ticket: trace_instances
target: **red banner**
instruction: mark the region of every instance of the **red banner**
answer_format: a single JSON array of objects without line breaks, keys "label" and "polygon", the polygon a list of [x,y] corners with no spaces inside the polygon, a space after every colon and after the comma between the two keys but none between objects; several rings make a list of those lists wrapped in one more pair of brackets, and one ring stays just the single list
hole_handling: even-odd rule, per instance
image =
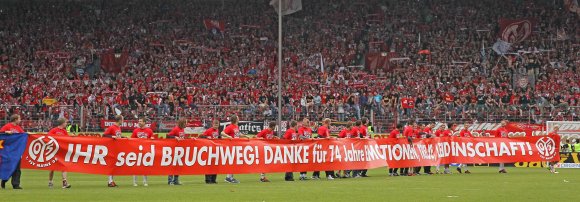
[{"label": "red banner", "polygon": [[509,19],[501,18],[499,21],[500,27],[500,31],[499,35],[502,40],[511,43],[518,43],[524,41],[532,35],[533,28],[535,21],[531,19]]},{"label": "red banner", "polygon": [[310,171],[321,170],[337,170],[370,169],[390,165],[390,167],[408,167],[454,163],[484,163],[550,161],[559,159],[559,136],[539,136],[523,138],[461,138],[455,137],[418,140],[411,144],[405,139],[333,139],[294,141],[286,140],[250,140],[246,139],[220,140],[195,139],[181,140],[112,139],[107,138],[30,135],[27,148],[22,159],[22,167],[29,169],[56,170],[96,174],[131,175],[206,174],[224,174]]},{"label": "red banner", "polygon": [[[134,129],[139,128],[138,121],[136,120],[124,120],[124,121],[121,126],[121,129],[125,131],[132,132]],[[113,120],[101,120],[100,127],[102,128],[106,128],[113,125],[116,122]],[[148,127],[152,129],[152,130],[156,130],[157,126],[157,123],[155,122],[147,122],[146,125],[146,127]]]},{"label": "red banner", "polygon": [[215,30],[223,33],[225,30],[225,22],[220,20],[217,20],[205,19],[203,22],[206,29],[209,30]]},{"label": "red banner", "polygon": [[101,68],[104,72],[113,73],[120,73],[125,65],[127,64],[129,56],[128,52],[124,50],[123,52],[117,53],[112,49],[105,51],[101,56]]}]

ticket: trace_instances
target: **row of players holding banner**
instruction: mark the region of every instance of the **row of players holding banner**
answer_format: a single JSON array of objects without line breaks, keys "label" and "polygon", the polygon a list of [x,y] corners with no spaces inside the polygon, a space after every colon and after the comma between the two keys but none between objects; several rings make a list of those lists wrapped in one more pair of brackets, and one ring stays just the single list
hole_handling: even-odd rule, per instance
[{"label": "row of players holding banner", "polygon": [[[432,131],[432,125],[420,126],[412,121],[404,129],[401,124],[389,134],[388,138],[400,139],[407,139],[408,144],[413,144],[413,139],[418,139],[436,137],[448,137],[457,134],[461,137],[472,137],[471,132],[466,127],[458,133],[454,133],[455,125],[451,125]],[[273,122],[269,123],[269,127],[259,132],[255,137],[261,139],[275,139],[279,138],[291,140],[303,140],[313,138],[313,133],[311,127],[311,123],[307,118],[298,123],[297,121],[292,121],[289,128],[281,138],[274,135],[274,131],[277,125]],[[205,131],[202,137],[210,139],[243,138],[250,138],[240,133],[238,126],[238,116],[230,117],[231,124],[219,133],[219,121],[214,121],[212,128]],[[352,123],[348,123],[346,128],[341,131],[338,135],[339,138],[370,138],[367,129],[368,119],[364,118],[359,121]],[[343,178],[348,177],[367,177],[366,170],[346,170],[335,173],[332,171],[326,171],[325,177],[330,180],[339,177]],[[115,124],[107,128],[102,137],[117,138],[123,138],[120,126],[123,121],[123,116],[116,116]],[[140,127],[134,130],[131,138],[140,138],[149,139],[153,138],[153,133],[151,129],[147,128],[144,119],[140,119],[139,122]],[[0,132],[11,133],[22,133],[24,132],[19,125],[21,118],[17,115],[13,115],[10,122],[0,129]],[[186,138],[184,130],[186,124],[186,120],[180,120],[175,128],[167,134],[167,138],[173,138],[178,140],[182,140]],[[65,128],[68,124],[66,119],[58,119],[58,126],[50,130],[48,136],[69,136]],[[389,176],[408,175],[412,176],[420,173],[420,167],[402,168],[399,175],[398,169],[389,169]],[[329,131],[330,119],[323,119],[323,126],[318,128],[318,138],[332,138]],[[12,184],[15,189],[20,189],[20,170],[19,165],[12,175]],[[178,174],[168,176],[168,184],[173,185],[180,185]],[[217,175],[206,175],[206,183],[211,184],[216,183]],[[69,188],[72,186],[68,183],[66,172],[62,173],[63,181],[62,188]],[[507,122],[504,121],[501,128],[498,129],[502,137],[507,137],[507,130],[503,127]],[[230,183],[240,183],[230,173],[225,180]],[[457,167],[457,171],[461,173],[464,168],[466,173],[470,173],[465,164],[461,164]],[[109,176],[108,187],[118,187],[113,179],[113,176]],[[54,186],[53,179],[54,172],[52,170],[49,175],[49,187]],[[431,166],[424,166],[424,174],[435,174],[431,172]],[[441,173],[446,174],[450,174],[449,165],[443,165],[444,169]],[[285,180],[290,181],[294,180],[292,173],[286,173]],[[320,172],[314,172],[311,179],[320,179]],[[300,180],[307,180],[306,172],[300,172]],[[262,172],[260,179],[261,182],[270,182]],[[499,173],[506,173],[505,169],[501,163]],[[137,187],[137,177],[134,176],[133,184]],[[145,187],[147,185],[147,179],[145,175],[143,179]],[[3,189],[7,181],[3,179],[2,184]],[[552,163],[550,171],[555,172],[553,165]],[[440,173],[438,165],[435,173]]]}]

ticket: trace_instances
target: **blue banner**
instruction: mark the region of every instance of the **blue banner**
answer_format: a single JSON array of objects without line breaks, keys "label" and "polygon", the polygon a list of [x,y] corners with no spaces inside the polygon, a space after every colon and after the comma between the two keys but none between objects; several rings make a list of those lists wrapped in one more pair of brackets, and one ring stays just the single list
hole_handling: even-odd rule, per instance
[{"label": "blue banner", "polygon": [[24,133],[18,134],[0,134],[0,179],[4,180],[8,180],[16,168],[17,165],[20,161],[27,144],[28,134]]}]

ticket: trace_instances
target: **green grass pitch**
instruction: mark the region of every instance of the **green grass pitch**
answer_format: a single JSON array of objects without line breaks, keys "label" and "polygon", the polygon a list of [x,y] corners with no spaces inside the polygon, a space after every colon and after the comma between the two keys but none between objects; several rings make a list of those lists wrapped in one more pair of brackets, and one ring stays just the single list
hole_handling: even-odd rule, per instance
[{"label": "green grass pitch", "polygon": [[[69,174],[69,182],[73,185],[71,189],[60,189],[60,173],[55,173],[55,187],[51,189],[47,187],[48,179],[48,171],[23,170],[22,179],[23,190],[12,190],[8,182],[6,190],[0,190],[0,198],[4,201],[130,201],[138,202],[147,201],[337,201],[491,201],[559,201],[576,198],[577,191],[580,186],[580,170],[572,169],[560,169],[558,174],[551,174],[544,168],[508,168],[508,174],[498,174],[495,167],[469,167],[473,174],[460,174],[442,175],[402,177],[388,177],[385,168],[370,170],[368,178],[325,180],[316,180],[285,182],[282,173],[267,174],[272,183],[259,183],[259,174],[235,175],[241,184],[229,184],[224,181],[225,175],[218,175],[218,185],[205,185],[203,176],[180,176],[181,186],[167,186],[167,176],[149,176],[149,187],[143,187],[140,182],[138,187],[132,187],[132,176],[116,176],[115,180],[119,187],[115,188],[107,188],[107,176],[72,173]],[[299,173],[295,173],[296,181]]]}]

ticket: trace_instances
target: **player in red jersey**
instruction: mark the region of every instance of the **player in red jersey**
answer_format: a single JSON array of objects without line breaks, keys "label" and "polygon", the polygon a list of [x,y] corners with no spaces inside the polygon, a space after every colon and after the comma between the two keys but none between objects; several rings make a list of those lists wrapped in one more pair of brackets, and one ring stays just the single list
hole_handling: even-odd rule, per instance
[{"label": "player in red jersey", "polygon": [[[370,138],[367,132],[368,127],[367,125],[369,121],[368,118],[364,117],[363,117],[359,126],[359,130],[360,138],[366,139]],[[369,177],[367,174],[368,169],[362,169],[364,170],[359,170],[359,176],[362,177]]]},{"label": "player in red jersey", "polygon": [[[348,122],[345,129],[344,129],[339,133],[338,137],[340,138],[344,138],[348,139],[353,138],[358,138],[358,135],[355,133],[358,133],[358,130],[354,128],[354,123],[350,122]],[[340,178],[349,178],[351,177],[350,172],[351,174],[351,170],[344,170],[340,171],[340,169],[337,173],[337,176],[341,176],[340,175],[342,171],[342,177]]]},{"label": "player in red jersey", "polygon": [[[146,127],[145,118],[142,117],[138,119],[138,122],[139,128],[134,129],[131,138],[148,139],[153,139],[153,132],[150,128]],[[145,174],[143,177],[143,186],[148,186],[147,180],[147,176]],[[137,176],[135,175],[133,175],[133,186],[138,186],[137,181]]]},{"label": "player in red jersey", "polygon": [[[232,138],[236,139],[242,137],[246,137],[247,139],[247,136],[243,135],[239,130],[238,123],[239,125],[239,117],[236,115],[231,115],[230,120],[231,124],[229,125],[221,132],[222,138]],[[229,183],[233,183],[236,184],[240,182],[234,178],[233,174],[227,174],[225,181]]]},{"label": "player in red jersey", "polygon": [[270,121],[268,128],[264,129],[257,134],[256,137],[256,138],[269,140],[272,139],[276,139],[278,138],[274,136],[274,130],[276,126],[276,122],[272,121],[271,123]]},{"label": "player in red jersey", "polygon": [[[182,119],[179,119],[176,126],[167,134],[167,138],[172,139],[182,140],[186,139],[184,130],[186,126],[187,122],[185,119],[181,118]],[[168,178],[168,184],[171,185],[182,185],[179,180],[179,175],[169,175]]]},{"label": "player in red jersey", "polygon": [[[57,126],[48,132],[48,136],[69,136],[68,131],[67,133],[66,127],[68,124],[68,120],[65,118],[59,118],[57,121]],[[72,186],[68,183],[67,178],[67,172],[63,170],[62,175],[62,188],[69,188]],[[49,181],[48,185],[51,189],[54,185],[53,183],[54,171],[50,171],[49,176]]]},{"label": "player in red jersey", "polygon": [[[273,122],[270,122],[268,128],[264,129],[257,134],[255,138],[268,140],[275,139],[279,139],[275,136],[274,135],[274,131],[276,126],[276,122],[275,121],[271,121]],[[260,177],[260,181],[263,182],[270,182],[266,177],[265,173],[261,173]]]},{"label": "player in red jersey", "polygon": [[[304,118],[301,125],[298,130],[299,138],[301,140],[307,140],[312,138],[312,131],[310,122],[308,118]],[[307,176],[307,172],[300,172],[300,177],[299,179],[303,181],[308,179]],[[320,179],[318,178],[312,178],[315,179]]]},{"label": "player in red jersey", "polygon": [[[357,138],[366,139],[367,137],[367,127],[365,126],[367,121],[369,120],[367,120],[363,122],[363,119],[367,119],[365,118],[362,119],[357,121],[356,120],[354,128],[357,130],[358,134]],[[368,177],[367,174],[367,170],[363,170],[357,170],[353,171],[353,175],[355,178],[364,177]]]},{"label": "player in red jersey", "polygon": [[[551,173],[557,174],[560,173],[555,170],[555,165],[559,162],[557,161],[553,161],[551,162],[547,162],[549,168],[547,169],[549,169]],[[558,134],[558,132],[560,127],[559,125],[555,125],[552,132],[548,133],[548,135],[552,135],[557,136]]]},{"label": "player in red jersey", "polygon": [[[401,132],[400,132],[403,127],[403,125],[401,124],[397,124],[396,128],[390,132],[389,136],[387,137],[390,139],[397,139],[401,137]],[[398,168],[389,168],[389,176],[399,176],[398,172]]]},{"label": "player in red jersey", "polygon": [[[434,125],[432,124],[427,124],[423,129],[421,132],[422,138],[433,138],[434,136],[432,129]],[[428,166],[424,166],[423,169],[425,174],[432,175],[433,173],[431,171],[431,167],[430,165]]]},{"label": "player in red jersey", "polygon": [[[295,121],[291,121],[290,126],[290,128],[288,128],[283,137],[287,140],[298,140],[299,136],[298,132],[298,123]],[[285,181],[294,181],[293,176],[293,172],[286,172],[285,175]]]},{"label": "player in red jersey", "polygon": [[[124,120],[122,115],[116,115],[115,118],[115,123],[107,128],[104,133],[103,136],[103,137],[118,138],[122,138],[122,132],[120,127],[122,124]],[[108,181],[108,187],[118,187],[114,181],[112,175],[110,175]]]},{"label": "player in red jersey", "polygon": [[[437,129],[434,133],[435,137],[438,137],[439,138],[443,136],[443,133],[446,129],[447,131],[447,124],[443,123],[440,124],[443,124],[439,127]],[[442,166],[438,164],[437,166],[436,164],[436,172],[434,173],[439,174],[440,174],[440,166]]]},{"label": "player in red jersey", "polygon": [[[331,120],[327,118],[326,118],[322,120],[322,126],[319,127],[317,131],[318,137],[320,139],[330,139],[331,137],[329,129],[331,122]],[[334,171],[325,171],[325,174],[328,180],[334,180],[334,175],[335,177]],[[320,177],[320,171],[316,171],[314,172],[313,173],[313,178],[315,177],[319,179]]]},{"label": "player in red jersey", "polygon": [[[1,128],[0,129],[0,133],[12,134],[19,133],[24,133],[24,130],[18,125],[21,123],[21,119],[20,115],[16,114],[10,116],[10,122],[5,125]],[[22,187],[20,187],[20,180],[21,174],[20,163],[19,161],[15,170],[12,174],[11,177],[11,182],[14,190],[15,189],[22,189]],[[1,188],[5,190],[5,185],[8,180],[1,180]]]},{"label": "player in red jersey", "polygon": [[[473,137],[471,133],[469,128],[472,126],[468,123],[466,123],[465,125],[464,123],[464,128],[460,131],[459,136],[459,137],[466,138],[471,138]],[[464,168],[466,174],[470,174],[469,167],[468,169],[467,164],[459,164],[456,170],[460,173],[462,173],[462,168]]]},{"label": "player in red jersey", "polygon": [[[415,138],[417,129],[417,123],[414,121],[410,121],[408,125],[404,128],[403,132],[403,136],[407,139],[408,142],[412,147],[413,143],[413,139]],[[413,175],[414,168],[412,167],[410,168],[402,168],[401,171],[401,175],[406,176],[413,176],[414,174]]]},{"label": "player in red jersey", "polygon": [[430,138],[434,137],[434,134],[432,130],[434,125],[431,123],[432,124],[427,124],[424,128],[422,132],[426,135],[426,138]]},{"label": "player in red jersey", "polygon": [[[202,137],[204,137],[208,139],[221,139],[219,132],[219,128],[220,124],[219,120],[213,120],[212,123],[212,127],[208,129],[203,133]],[[209,174],[205,175],[205,180],[206,184],[217,184],[217,174]]]},{"label": "player in red jersey", "polygon": [[[441,133],[441,137],[445,138],[446,137],[451,137],[453,134],[453,130],[455,130],[456,124],[454,124],[448,123],[448,124],[445,130]],[[444,164],[444,174],[451,174],[451,171],[449,170],[450,166],[449,164]]]},{"label": "player in red jersey", "polygon": [[356,137],[352,134],[352,124],[353,123],[349,122],[345,125],[347,126],[342,130],[341,131],[338,136],[340,138],[352,138]]},{"label": "player in red jersey", "polygon": [[[502,138],[507,138],[508,136],[508,130],[506,128],[508,122],[506,121],[508,120],[502,120],[500,124],[500,128],[497,129],[498,134],[499,132],[499,137],[497,136],[495,137]],[[505,164],[503,163],[499,163],[499,173],[507,173],[506,169],[505,168]]]}]

